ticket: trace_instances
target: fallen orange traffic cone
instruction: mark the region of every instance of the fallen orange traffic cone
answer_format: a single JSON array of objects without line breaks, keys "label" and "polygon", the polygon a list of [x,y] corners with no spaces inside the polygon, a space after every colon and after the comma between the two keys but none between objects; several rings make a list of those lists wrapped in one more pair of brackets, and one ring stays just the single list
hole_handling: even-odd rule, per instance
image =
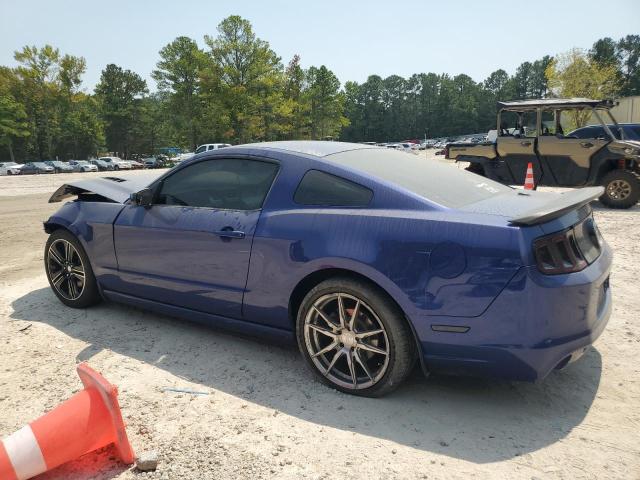
[{"label": "fallen orange traffic cone", "polygon": [[533,166],[531,162],[529,162],[527,166],[527,170],[524,185],[524,189],[527,190],[536,190],[535,185],[533,171]]},{"label": "fallen orange traffic cone", "polygon": [[118,455],[124,463],[129,464],[134,462],[134,453],[128,441],[117,398],[117,388],[83,362],[76,368],[85,389],[76,394],[53,410],[14,433],[0,442],[0,480],[22,480],[30,478],[99,448],[115,442]]}]

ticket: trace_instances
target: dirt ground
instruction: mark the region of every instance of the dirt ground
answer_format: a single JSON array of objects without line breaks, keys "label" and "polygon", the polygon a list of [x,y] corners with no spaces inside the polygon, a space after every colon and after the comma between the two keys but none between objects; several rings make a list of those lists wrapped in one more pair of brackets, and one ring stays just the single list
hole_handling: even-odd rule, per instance
[{"label": "dirt ground", "polygon": [[[42,264],[45,236],[41,223],[60,206],[46,203],[49,196],[69,175],[0,177],[0,437],[8,435],[81,389],[74,365],[85,360],[119,388],[122,411],[135,452],[157,451],[160,463],[155,473],[141,473],[116,461],[111,448],[82,457],[40,477],[44,479],[210,479],[244,478],[323,479],[342,478],[421,479],[640,479],[640,334],[638,328],[640,272],[640,206],[624,212],[595,208],[600,229],[616,253],[612,275],[613,313],[606,331],[582,359],[538,384],[507,383],[480,379],[436,377],[425,378],[417,371],[398,391],[382,399],[364,399],[341,394],[319,384],[305,368],[295,349],[265,344],[174,319],[113,304],[103,304],[85,311],[65,308],[48,288]],[[203,395],[164,391],[168,387],[191,389]]]}]

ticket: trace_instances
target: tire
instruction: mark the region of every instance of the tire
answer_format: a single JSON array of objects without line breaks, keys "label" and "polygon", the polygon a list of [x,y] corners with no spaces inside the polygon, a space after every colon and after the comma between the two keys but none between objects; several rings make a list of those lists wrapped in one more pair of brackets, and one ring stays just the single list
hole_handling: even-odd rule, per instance
[{"label": "tire", "polygon": [[57,229],[49,237],[45,246],[44,257],[45,271],[50,285],[54,293],[63,304],[73,308],[85,308],[100,302],[101,298],[98,289],[97,283],[87,255],[77,238],[68,231],[63,229]]},{"label": "tire", "polygon": [[[379,397],[391,392],[399,386],[411,372],[416,357],[413,336],[403,314],[391,299],[380,289],[363,281],[342,277],[337,277],[322,282],[308,292],[302,302],[297,314],[296,333],[299,348],[306,363],[321,382],[342,392],[369,397]],[[343,322],[339,321],[339,302],[342,302]],[[357,311],[355,322],[352,315]]]},{"label": "tire", "polygon": [[114,168],[114,170],[119,170],[119,166],[117,165],[115,165]]},{"label": "tire", "polygon": [[633,207],[637,203],[640,198],[640,179],[637,174],[629,170],[617,169],[609,172],[604,176],[601,183],[605,190],[604,194],[598,199],[607,207],[618,209],[627,209]]}]

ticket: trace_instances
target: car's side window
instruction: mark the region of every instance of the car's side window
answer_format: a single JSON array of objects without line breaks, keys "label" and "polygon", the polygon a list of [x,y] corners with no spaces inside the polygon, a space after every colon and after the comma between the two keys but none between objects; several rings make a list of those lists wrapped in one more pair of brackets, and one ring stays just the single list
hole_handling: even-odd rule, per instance
[{"label": "car's side window", "polygon": [[199,162],[179,170],[162,182],[155,204],[162,204],[236,210],[255,210],[261,208],[278,170],[278,164],[264,161],[241,159],[218,159]]},{"label": "car's side window", "polygon": [[313,206],[363,207],[368,205],[373,197],[373,193],[370,189],[340,177],[317,170],[310,170],[303,177],[294,195],[294,201],[299,204]]}]

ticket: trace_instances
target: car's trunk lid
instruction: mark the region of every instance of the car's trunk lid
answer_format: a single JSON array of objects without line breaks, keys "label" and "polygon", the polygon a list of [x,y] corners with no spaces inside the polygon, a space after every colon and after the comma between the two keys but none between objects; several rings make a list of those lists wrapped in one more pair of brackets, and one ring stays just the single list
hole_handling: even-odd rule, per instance
[{"label": "car's trunk lid", "polygon": [[527,226],[544,224],[564,216],[574,211],[578,211],[584,206],[601,196],[604,191],[602,187],[589,187],[561,193],[531,191],[514,189],[513,191],[499,194],[478,202],[462,207],[462,211],[484,214],[496,215],[506,217],[509,223],[516,226]]}]

